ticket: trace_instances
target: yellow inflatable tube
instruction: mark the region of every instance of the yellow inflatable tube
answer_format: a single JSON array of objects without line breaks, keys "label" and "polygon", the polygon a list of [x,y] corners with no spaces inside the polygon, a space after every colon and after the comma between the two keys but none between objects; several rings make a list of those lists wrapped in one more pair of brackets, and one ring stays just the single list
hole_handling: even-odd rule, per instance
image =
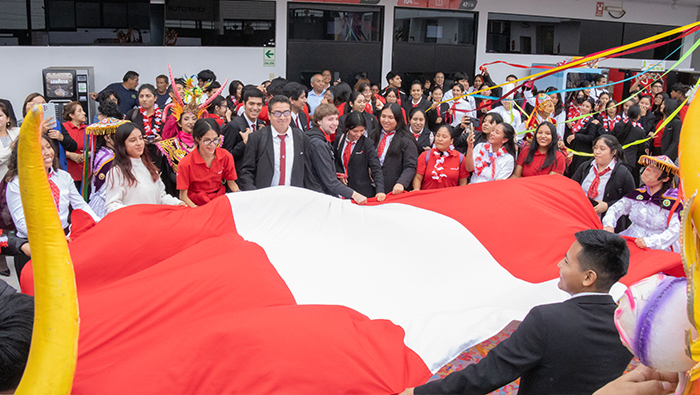
[{"label": "yellow inflatable tube", "polygon": [[18,166],[19,170],[20,190],[25,216],[32,256],[35,294],[35,315],[32,340],[27,366],[16,394],[67,394],[71,393],[77,357],[79,322],[75,277],[65,237],[51,192],[41,153],[41,133],[42,113],[36,105],[28,114],[22,125],[19,138]]}]

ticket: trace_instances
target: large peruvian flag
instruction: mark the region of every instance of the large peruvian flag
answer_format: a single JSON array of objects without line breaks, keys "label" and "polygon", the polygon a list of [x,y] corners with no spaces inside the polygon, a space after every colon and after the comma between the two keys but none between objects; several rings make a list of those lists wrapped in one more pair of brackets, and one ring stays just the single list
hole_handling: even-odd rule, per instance
[{"label": "large peruvian flag", "polygon": [[[399,195],[382,204],[364,207],[303,189],[279,187],[227,195],[197,209],[159,206],[134,206],[118,210],[78,236],[69,246],[75,267],[81,320],[78,363],[74,384],[74,394],[147,394],[300,393],[307,394],[352,393],[390,394],[424,383],[431,375],[464,350],[498,332],[512,320],[521,320],[534,305],[565,300],[568,296],[557,288],[558,264],[572,243],[575,231],[602,226],[578,184],[560,176],[542,176]],[[679,254],[639,249],[631,243],[632,257],[630,272],[623,280],[626,285],[659,271],[681,275]],[[29,265],[22,274],[22,289],[32,294],[32,273]]]}]

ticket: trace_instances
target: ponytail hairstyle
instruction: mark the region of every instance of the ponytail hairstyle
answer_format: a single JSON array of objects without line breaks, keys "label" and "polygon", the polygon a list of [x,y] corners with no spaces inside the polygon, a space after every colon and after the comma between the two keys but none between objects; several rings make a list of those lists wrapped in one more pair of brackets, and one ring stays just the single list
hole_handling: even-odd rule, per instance
[{"label": "ponytail hairstyle", "polygon": [[[122,176],[127,182],[127,186],[132,186],[138,182],[132,171],[132,166],[131,159],[126,150],[125,142],[135,129],[140,131],[132,122],[128,122],[118,127],[113,137],[115,154],[113,166],[116,166],[121,172]],[[159,177],[159,172],[151,160],[147,149],[144,149],[141,159],[151,175],[153,182],[157,181]]]},{"label": "ponytail hairstyle", "polygon": [[547,149],[545,160],[542,165],[538,170],[543,170],[550,167],[554,168],[557,166],[558,138],[555,125],[550,122],[542,122],[536,130],[529,146],[528,154],[524,160],[524,164],[529,164],[533,162],[535,154],[536,154],[540,147],[539,143],[537,140],[537,131],[545,126],[549,129],[551,136],[551,141]]},{"label": "ponytail hairstyle", "polygon": [[641,108],[636,104],[628,107],[628,121],[623,125],[622,130],[618,136],[617,135],[618,139],[621,143],[625,142],[629,134],[632,129],[634,121],[638,120],[641,114]]}]

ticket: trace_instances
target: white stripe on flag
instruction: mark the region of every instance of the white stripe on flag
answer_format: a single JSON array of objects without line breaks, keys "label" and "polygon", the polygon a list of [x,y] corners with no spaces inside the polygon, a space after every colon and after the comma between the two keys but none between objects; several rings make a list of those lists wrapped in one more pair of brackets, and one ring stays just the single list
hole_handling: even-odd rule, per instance
[{"label": "white stripe on flag", "polygon": [[[371,207],[365,207],[305,189],[289,187],[273,187],[251,193],[245,192],[229,194],[238,233],[245,239],[256,243],[263,248],[299,304],[335,304],[350,307],[374,319],[388,319],[405,329],[405,344],[416,352],[434,373],[464,350],[495,334],[512,320],[522,320],[529,310],[536,305],[564,300],[569,296],[557,288],[558,278],[536,285],[514,277],[499,264],[469,230],[453,219],[430,211],[402,204],[388,204]],[[513,233],[503,233],[503,248],[508,248],[508,239]]]}]

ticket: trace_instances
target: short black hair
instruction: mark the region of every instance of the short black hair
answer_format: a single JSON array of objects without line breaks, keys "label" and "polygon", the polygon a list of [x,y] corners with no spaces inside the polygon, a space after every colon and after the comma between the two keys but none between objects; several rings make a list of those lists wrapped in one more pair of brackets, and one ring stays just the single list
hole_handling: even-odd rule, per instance
[{"label": "short black hair", "polygon": [[468,75],[467,74],[462,72],[457,72],[454,77],[455,81],[463,80],[467,79],[465,80],[469,81]]},{"label": "short black hair", "polygon": [[273,79],[270,83],[266,88],[268,96],[272,96],[281,95],[284,93],[284,89],[288,82],[285,78],[280,77]]},{"label": "short black hair", "polygon": [[163,74],[156,76],[156,82],[159,79],[164,79],[166,83],[169,83],[169,79],[168,76],[167,76]]},{"label": "short black hair", "polygon": [[596,83],[600,82],[603,78],[607,78],[607,76],[601,73],[602,74],[597,74],[593,77],[593,81]]},{"label": "short black hair", "polygon": [[104,100],[99,102],[98,109],[98,113],[106,117],[110,117],[120,119],[122,119],[124,115],[122,114],[120,109],[118,105],[113,102],[109,100]]},{"label": "short black hair", "polygon": [[283,95],[275,95],[269,100],[268,105],[268,111],[270,111],[271,113],[272,106],[277,103],[285,103],[289,105],[289,106],[291,110],[291,103],[288,97]]},{"label": "short black hair", "polygon": [[344,127],[346,131],[353,129],[356,127],[361,126],[366,128],[366,121],[362,112],[351,112],[346,116],[344,123]]},{"label": "short black hair", "polygon": [[243,101],[246,102],[252,97],[264,99],[264,95],[262,91],[255,87],[252,87],[248,89],[244,88],[243,93]]},{"label": "short black hair", "polygon": [[630,252],[625,239],[618,235],[601,229],[589,229],[575,233],[576,240],[583,248],[578,254],[579,267],[583,270],[592,270],[596,273],[597,277],[595,285],[597,291],[608,292],[612,286],[621,278],[626,275],[629,265]]},{"label": "short black hair", "polygon": [[674,91],[679,92],[684,95],[685,95],[686,92],[688,88],[686,85],[680,82],[675,82],[677,83],[672,84],[670,88],[671,93],[672,92]]},{"label": "short black hair", "polygon": [[120,104],[120,99],[118,94],[114,91],[109,89],[106,89],[100,93],[98,97],[98,101],[101,102],[107,100],[110,96],[114,96],[117,100],[117,104]]},{"label": "short black hair", "polygon": [[137,72],[130,70],[131,71],[127,71],[123,78],[123,82],[127,82],[129,80],[140,76],[139,75]]},{"label": "short black hair", "polygon": [[20,382],[27,363],[31,342],[34,318],[34,298],[25,294],[17,293],[0,297],[0,391],[7,391],[16,389]]},{"label": "short black hair", "polygon": [[221,134],[219,125],[214,118],[207,118],[198,119],[195,123],[192,133],[193,138],[197,141],[201,140],[203,136],[213,129],[219,136]]},{"label": "short black hair", "polygon": [[283,94],[289,98],[294,100],[298,100],[302,93],[306,94],[307,90],[305,86],[297,82],[290,82],[285,86],[283,90]]},{"label": "short black hair", "polygon": [[661,84],[663,88],[663,81],[659,80],[654,81],[651,85],[652,87],[657,84]]},{"label": "short black hair", "polygon": [[218,107],[227,106],[226,101],[226,100],[223,96],[219,95],[215,97],[214,97],[207,108],[208,113],[212,113],[215,109],[218,105]]},{"label": "short black hair", "polygon": [[507,81],[509,79],[507,78],[512,78],[516,80],[519,78],[517,76],[513,74],[509,74],[506,78]]},{"label": "short black hair", "polygon": [[204,91],[211,93],[216,92],[220,87],[221,89],[221,84],[217,81],[213,81],[203,89],[206,90]]},{"label": "short black hair", "polygon": [[397,72],[392,70],[387,73],[386,78],[387,82],[388,82],[396,77],[396,76],[400,74],[398,73]]},{"label": "short black hair", "polygon": [[217,80],[216,76],[214,72],[208,69],[204,69],[197,74],[197,77],[199,81],[211,82]]}]

